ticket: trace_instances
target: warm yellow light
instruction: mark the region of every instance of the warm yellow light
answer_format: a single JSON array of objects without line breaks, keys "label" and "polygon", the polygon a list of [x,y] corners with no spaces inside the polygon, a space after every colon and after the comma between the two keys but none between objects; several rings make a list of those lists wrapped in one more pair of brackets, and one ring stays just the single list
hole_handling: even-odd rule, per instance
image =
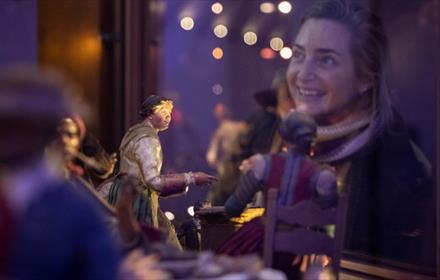
[{"label": "warm yellow light", "polygon": [[292,9],[292,5],[287,1],[283,1],[278,4],[278,9],[281,13],[288,14]]},{"label": "warm yellow light", "polygon": [[219,38],[223,38],[224,37],[228,34],[228,30],[226,26],[224,25],[220,24],[216,26],[215,26],[214,30],[214,34]]},{"label": "warm yellow light", "polygon": [[89,36],[85,36],[81,37],[81,45],[80,49],[81,49],[83,55],[88,57],[89,58],[96,57],[100,55],[101,49],[101,43],[98,36],[88,35]]},{"label": "warm yellow light", "polygon": [[223,10],[223,5],[221,3],[217,2],[215,3],[211,6],[211,8],[212,12],[216,14],[220,14]]},{"label": "warm yellow light", "polygon": [[291,48],[287,47],[283,47],[280,51],[280,55],[283,59],[287,59],[286,60],[291,58],[292,54],[292,52]]},{"label": "warm yellow light", "polygon": [[260,11],[263,13],[268,13],[266,14],[274,12],[275,8],[274,4],[269,2],[264,2],[260,4]]},{"label": "warm yellow light", "polygon": [[277,37],[273,37],[270,41],[270,46],[273,50],[278,51],[279,51],[283,48],[284,44],[283,40],[281,38]]},{"label": "warm yellow light", "polygon": [[250,32],[246,32],[243,37],[244,41],[247,45],[252,45],[256,44],[257,40],[257,36],[256,33],[249,31]]},{"label": "warm yellow light", "polygon": [[52,44],[48,44],[49,48],[48,54],[55,58],[63,53],[67,53],[72,54],[71,58],[74,58],[75,62],[87,65],[93,65],[89,63],[98,61],[100,59],[102,52],[102,42],[98,34],[94,33],[79,33],[73,41],[68,44],[68,48],[64,49],[59,46],[55,46]]},{"label": "warm yellow light", "polygon": [[213,49],[212,54],[213,57],[218,60],[222,58],[223,56],[223,50],[219,47],[217,47]]},{"label": "warm yellow light", "polygon": [[194,25],[194,20],[190,17],[186,17],[182,18],[180,22],[180,26],[185,30],[189,30],[193,29]]}]

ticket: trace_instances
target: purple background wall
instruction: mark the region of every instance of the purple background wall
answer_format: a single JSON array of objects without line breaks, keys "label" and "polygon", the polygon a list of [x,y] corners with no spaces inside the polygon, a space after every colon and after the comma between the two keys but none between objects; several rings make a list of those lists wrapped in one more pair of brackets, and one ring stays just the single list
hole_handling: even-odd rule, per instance
[{"label": "purple background wall", "polygon": [[29,63],[33,64],[37,62],[37,27],[36,4],[36,0],[23,0],[19,1],[15,0],[0,0],[0,66],[13,63]]}]

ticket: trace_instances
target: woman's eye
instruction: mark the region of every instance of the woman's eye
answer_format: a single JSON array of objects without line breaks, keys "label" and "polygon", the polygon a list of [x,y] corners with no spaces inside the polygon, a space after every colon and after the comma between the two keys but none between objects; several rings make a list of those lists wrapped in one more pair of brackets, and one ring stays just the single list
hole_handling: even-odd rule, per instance
[{"label": "woman's eye", "polygon": [[336,60],[333,57],[329,56],[326,56],[322,57],[319,61],[321,65],[326,66],[333,66],[337,64]]},{"label": "woman's eye", "polygon": [[304,53],[301,51],[297,49],[293,49],[292,56],[292,60],[296,62],[299,62],[303,60],[304,58]]}]

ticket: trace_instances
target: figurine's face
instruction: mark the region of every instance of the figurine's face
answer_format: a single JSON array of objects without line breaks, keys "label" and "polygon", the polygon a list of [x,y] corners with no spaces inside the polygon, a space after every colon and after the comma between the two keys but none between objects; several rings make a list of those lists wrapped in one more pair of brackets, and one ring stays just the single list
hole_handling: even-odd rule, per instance
[{"label": "figurine's face", "polygon": [[73,120],[69,118],[63,120],[62,124],[59,129],[59,134],[60,132],[61,139],[63,146],[63,151],[64,151],[66,155],[74,155],[78,153],[80,149],[81,141],[80,129],[79,128]]},{"label": "figurine's face", "polygon": [[153,114],[151,114],[148,118],[154,128],[160,131],[166,130],[168,128],[171,121],[172,105],[170,107],[167,103],[163,105],[158,105],[154,110]]}]

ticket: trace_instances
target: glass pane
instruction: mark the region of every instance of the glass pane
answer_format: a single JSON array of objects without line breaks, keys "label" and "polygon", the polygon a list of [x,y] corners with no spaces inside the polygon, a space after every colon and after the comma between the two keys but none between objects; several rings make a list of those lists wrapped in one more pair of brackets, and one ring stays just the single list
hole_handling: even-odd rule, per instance
[{"label": "glass pane", "polygon": [[[388,36],[391,60],[389,85],[393,107],[402,119],[384,134],[375,134],[364,147],[339,161],[329,163],[337,167],[339,173],[343,168],[341,162],[351,164],[344,179],[348,181],[344,190],[350,194],[350,206],[345,250],[345,255],[371,261],[377,259],[386,264],[433,274],[435,265],[435,207],[436,133],[436,97],[438,46],[435,27],[439,24],[436,15],[438,1],[430,0],[411,1],[389,0],[383,1],[364,1],[365,5],[376,11],[383,22]],[[175,100],[174,124],[162,135],[166,170],[199,170],[214,173],[218,171],[207,164],[205,157],[213,133],[219,124],[213,113],[216,104],[223,103],[228,107],[234,120],[243,121],[260,108],[253,94],[272,87],[278,70],[289,66],[293,41],[306,51],[305,57],[315,61],[317,82],[301,93],[312,99],[331,91],[333,80],[326,84],[332,62],[321,53],[309,53],[303,41],[295,41],[304,12],[314,1],[289,1],[292,9],[287,13],[280,12],[275,1],[223,0],[221,13],[214,13],[212,5],[217,1],[193,0],[162,0],[161,34],[158,39],[161,49],[160,72],[160,93]],[[205,199],[208,190],[191,190],[187,197],[179,199],[180,203],[163,201],[163,208],[180,213],[195,200]],[[350,76],[346,75],[342,90],[333,97],[338,99],[350,87]],[[349,33],[352,45],[360,44],[361,34]],[[370,85],[377,82],[373,78],[361,81],[367,84],[365,92],[372,95]],[[372,98],[367,106],[373,108],[382,101]],[[354,136],[350,134],[339,139],[339,145]],[[354,111],[358,108],[345,106],[340,112]],[[354,68],[353,73],[363,66],[353,61]],[[329,42],[337,40],[342,35],[336,34]],[[312,32],[309,39],[320,35]],[[326,123],[318,118],[322,126]],[[280,47],[288,47],[281,52]]]}]

